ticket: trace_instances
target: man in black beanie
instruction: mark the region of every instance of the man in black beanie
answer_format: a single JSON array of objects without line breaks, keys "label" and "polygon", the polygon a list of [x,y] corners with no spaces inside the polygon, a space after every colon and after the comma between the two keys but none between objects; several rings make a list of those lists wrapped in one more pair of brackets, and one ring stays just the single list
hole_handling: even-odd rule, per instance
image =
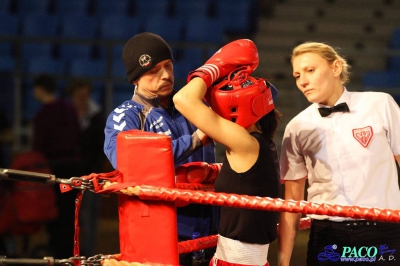
[{"label": "man in black beanie", "polygon": [[[175,167],[190,162],[200,162],[215,163],[214,143],[202,132],[193,125],[175,109],[172,98],[175,93],[174,88],[173,56],[169,45],[158,35],[146,32],[135,35],[126,42],[122,55],[122,59],[125,65],[129,83],[133,84],[134,92],[132,99],[128,99],[112,111],[107,120],[105,131],[104,151],[114,168],[118,168],[116,160],[116,138],[119,132],[134,129],[171,136]],[[178,208],[178,230],[180,239],[191,238],[193,231],[200,232],[203,236],[216,233],[218,221],[218,210],[210,206],[192,204],[186,207]]]}]

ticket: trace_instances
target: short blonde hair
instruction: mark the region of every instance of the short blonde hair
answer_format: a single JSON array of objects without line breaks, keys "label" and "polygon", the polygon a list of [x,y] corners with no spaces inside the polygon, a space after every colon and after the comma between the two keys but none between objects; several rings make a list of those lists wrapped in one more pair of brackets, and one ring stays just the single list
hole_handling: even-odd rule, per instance
[{"label": "short blonde hair", "polygon": [[350,74],[349,70],[351,67],[343,57],[336,52],[334,48],[324,43],[316,42],[305,42],[295,47],[292,52],[291,60],[292,64],[295,57],[307,52],[314,53],[319,55],[326,60],[329,64],[333,64],[334,60],[339,60],[342,65],[342,71],[340,77],[342,84],[344,85],[349,82],[350,78]]}]

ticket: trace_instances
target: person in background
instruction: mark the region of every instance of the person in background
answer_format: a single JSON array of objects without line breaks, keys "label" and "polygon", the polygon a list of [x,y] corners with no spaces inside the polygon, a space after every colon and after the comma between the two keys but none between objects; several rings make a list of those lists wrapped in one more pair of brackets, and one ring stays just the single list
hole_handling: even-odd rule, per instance
[{"label": "person in background", "polygon": [[[316,42],[306,42],[294,48],[292,54],[293,75],[298,88],[312,104],[291,120],[286,127],[282,143],[280,162],[281,168],[281,177],[285,182],[285,200],[304,200],[306,182],[308,182],[308,202],[335,204],[345,206],[358,206],[387,209],[400,209],[400,195],[396,165],[400,160],[400,108],[390,95],[382,92],[350,92],[345,86],[349,79],[349,66],[345,59],[327,44]],[[309,215],[312,219],[308,246],[307,265],[398,265],[394,259],[400,250],[400,224],[322,215]],[[289,265],[301,214],[282,212],[280,222],[279,248],[281,266]],[[367,255],[363,249],[371,250]]]},{"label": "person in background", "polygon": [[[87,79],[73,79],[67,86],[67,94],[70,98],[77,112],[80,124],[80,128],[82,133],[80,141],[80,152],[82,163],[82,172],[84,176],[93,173],[109,172],[111,167],[103,151],[104,137],[103,130],[105,126],[105,117],[100,105],[93,100],[91,96],[92,90],[92,84]],[[80,211],[80,247],[81,255],[88,257],[93,256],[95,251],[97,239],[98,225],[101,195],[88,191],[84,195]]]},{"label": "person in background", "polygon": [[[32,142],[32,149],[41,153],[45,156],[49,163],[53,174],[58,178],[64,178],[68,179],[74,176],[81,176],[81,158],[79,152],[80,148],[81,132],[78,117],[75,108],[68,100],[57,97],[56,92],[57,84],[55,79],[51,75],[43,74],[35,78],[33,84],[34,96],[42,105],[38,112],[34,117],[32,126],[33,130]],[[74,238],[74,223],[76,190],[66,193],[61,193],[59,187],[55,186],[59,216],[48,224],[49,242],[49,255],[62,259],[73,256]]]},{"label": "person in background", "polygon": [[[225,156],[221,170],[215,182],[215,191],[236,194],[276,198],[280,197],[280,191],[279,168],[277,150],[273,139],[281,115],[274,107],[273,95],[278,94],[273,86],[264,79],[249,76],[257,66],[259,61],[257,49],[252,40],[242,39],[229,43],[221,48],[201,67],[190,73],[188,79],[188,84],[178,91],[173,98],[176,108],[190,121],[208,136],[226,148]],[[218,231],[218,240],[216,252],[209,265],[268,265],[268,254],[269,244],[277,238],[277,231],[278,213],[265,211],[230,207],[221,207],[220,225]],[[211,109],[203,102],[204,97],[210,105]]]},{"label": "person in background", "polygon": [[[132,37],[125,44],[122,55],[122,59],[126,68],[126,75],[133,88],[133,96],[114,109],[108,116],[105,129],[104,151],[113,167],[117,169],[116,152],[116,139],[119,132],[134,129],[170,136],[171,140],[175,167],[190,162],[200,162],[215,163],[214,142],[187,120],[174,106],[172,98],[175,93],[174,82],[173,55],[170,47],[161,36],[148,32],[143,32]],[[215,233],[218,222],[218,208],[204,205],[192,204],[178,208],[178,231],[180,239],[191,239],[193,232],[201,232],[205,235]]]},{"label": "person in background", "polygon": [[4,110],[0,109],[0,168],[6,168],[9,166],[10,162],[10,158],[7,158],[7,155],[9,155],[9,147],[12,143],[14,139],[11,124],[8,119]]}]

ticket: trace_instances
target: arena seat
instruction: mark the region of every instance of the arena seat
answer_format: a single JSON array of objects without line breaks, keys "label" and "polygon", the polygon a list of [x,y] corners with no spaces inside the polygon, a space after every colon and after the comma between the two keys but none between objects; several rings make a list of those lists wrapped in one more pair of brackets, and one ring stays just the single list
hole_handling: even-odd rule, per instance
[{"label": "arena seat", "polygon": [[172,16],[183,19],[189,18],[193,16],[198,16],[211,17],[211,5],[209,0],[198,0],[194,1],[180,0],[173,0],[172,3]]},{"label": "arena seat", "polygon": [[31,57],[27,59],[24,63],[26,73],[30,75],[36,75],[40,74],[45,73],[52,75],[58,75],[62,76],[62,75],[66,74],[66,65],[65,61],[47,57],[42,57],[38,56],[40,57]]},{"label": "arena seat", "polygon": [[0,1],[0,14],[10,14],[11,10],[11,5],[10,7],[11,0],[4,0]]},{"label": "arena seat", "polygon": [[74,15],[62,17],[60,21],[60,37],[67,38],[93,39],[96,38],[99,25],[99,21],[96,19],[88,16]]},{"label": "arena seat", "polygon": [[400,73],[400,56],[390,56],[388,59],[388,70],[399,71]]},{"label": "arena seat", "polygon": [[21,49],[21,55],[23,60],[29,59],[31,57],[55,57],[55,46],[49,43],[35,43],[31,42],[29,43],[23,43]]},{"label": "arena seat", "polygon": [[166,16],[170,15],[170,5],[169,0],[159,0],[155,1],[141,0],[134,0],[135,4],[133,8],[133,15],[137,17],[146,18],[149,14],[154,15],[166,15]]},{"label": "arena seat", "polygon": [[94,48],[90,45],[86,44],[63,44],[59,46],[58,47],[58,52],[57,54],[60,59],[68,61],[71,60],[76,59],[74,58],[88,59],[88,60],[93,58],[94,50],[93,52]]},{"label": "arena seat", "polygon": [[128,0],[112,0],[114,1],[106,0],[96,0],[94,4],[94,16],[100,17],[104,16],[113,15],[125,16],[129,16],[130,10],[130,1]]},{"label": "arena seat", "polygon": [[22,35],[26,37],[55,37],[58,35],[59,23],[58,18],[52,15],[34,14],[30,14],[22,17]]},{"label": "arena seat", "polygon": [[198,66],[189,61],[175,61],[174,64],[174,75],[175,79],[174,88],[177,90],[181,89],[187,82],[186,81],[187,77],[189,72],[193,70]]},{"label": "arena seat", "polygon": [[16,10],[17,14],[23,17],[24,16],[34,14],[39,15],[48,15],[50,10],[50,5],[51,1],[49,0],[19,0],[17,1],[16,2]]},{"label": "arena seat", "polygon": [[211,57],[219,48],[219,47],[214,48],[216,49],[210,49],[198,47],[193,47],[191,48],[186,48],[181,50],[179,60],[185,62],[190,62],[196,67],[198,67],[205,63],[207,59]]},{"label": "arena seat", "polygon": [[89,12],[89,6],[90,0],[54,0],[54,12],[57,16],[61,17],[76,16],[88,16]]},{"label": "arena seat", "polygon": [[142,20],[136,17],[126,17],[118,15],[109,15],[101,18],[100,23],[100,29],[99,34],[101,39],[106,39],[121,40],[125,41],[141,31],[143,22]]},{"label": "arena seat", "polygon": [[134,93],[134,86],[128,82],[126,76],[125,77],[126,82],[115,82],[113,85],[113,93],[112,108],[114,108],[118,106],[123,103],[123,102],[131,99]]},{"label": "arena seat", "polygon": [[183,26],[184,22],[181,18],[175,17],[169,17],[162,15],[149,16],[143,26],[143,31],[151,32],[159,35],[163,37],[167,41],[182,41],[183,37]]},{"label": "arena seat", "polygon": [[[99,38],[103,40],[109,40],[117,42],[118,41],[124,44],[128,39],[142,31],[143,23],[144,23],[140,18],[114,15],[109,15],[100,19],[99,34]],[[122,54],[123,45],[122,48],[120,43],[114,43],[111,48],[113,53],[112,57],[120,57]],[[108,46],[102,46],[98,46],[97,58],[105,59],[107,56],[107,52]]]},{"label": "arena seat", "polygon": [[106,76],[106,65],[104,61],[105,60],[94,60],[76,59],[72,59],[70,62],[69,67],[69,71],[68,71],[70,75],[78,77],[86,77],[97,78],[95,77],[101,78]]},{"label": "arena seat", "polygon": [[[19,25],[20,21],[18,17],[8,14],[0,14],[0,35],[13,37],[19,34]],[[11,42],[0,42],[0,55],[12,55],[13,53],[13,46]]]},{"label": "arena seat", "polygon": [[254,32],[257,24],[258,18],[257,8],[256,5],[256,1],[252,0],[219,0],[215,2],[215,17],[222,19],[226,30],[230,34],[246,33],[249,34]]},{"label": "arena seat", "polygon": [[[60,37],[69,39],[88,40],[97,38],[99,24],[97,19],[87,16],[70,15],[72,16],[66,16],[61,18],[60,27]],[[58,56],[63,59],[69,60],[75,58],[80,58],[78,57],[89,59],[93,57],[94,51],[93,53],[94,47],[91,43],[65,42],[57,45],[58,49]]]},{"label": "arena seat", "polygon": [[186,41],[193,42],[216,43],[220,44],[224,42],[225,38],[225,30],[223,22],[219,18],[197,17],[188,18],[184,26],[185,34],[184,40]]},{"label": "arena seat", "polygon": [[125,79],[128,83],[127,78],[125,72],[125,66],[123,62],[120,58],[116,57],[117,58],[114,58],[112,65],[112,74],[113,78],[117,78],[122,80]]},{"label": "arena seat", "polygon": [[398,71],[368,71],[363,74],[363,85],[364,89],[372,88],[377,89],[382,89],[389,88],[400,87],[400,72]]},{"label": "arena seat", "polygon": [[389,46],[389,48],[394,49],[400,48],[400,27],[395,27],[397,28],[394,28],[391,34]]},{"label": "arena seat", "polygon": [[13,56],[9,55],[1,55],[0,66],[0,72],[10,72],[14,71],[16,64],[15,59]]}]

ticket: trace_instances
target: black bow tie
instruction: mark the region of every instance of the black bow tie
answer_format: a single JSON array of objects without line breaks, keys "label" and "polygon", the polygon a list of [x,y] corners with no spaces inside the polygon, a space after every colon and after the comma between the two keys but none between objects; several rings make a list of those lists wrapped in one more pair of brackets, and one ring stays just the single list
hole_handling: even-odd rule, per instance
[{"label": "black bow tie", "polygon": [[319,111],[321,116],[324,117],[328,116],[329,115],[333,112],[348,112],[350,111],[346,103],[341,103],[337,105],[332,107],[332,108],[327,107],[329,108],[324,107],[318,108]]}]

